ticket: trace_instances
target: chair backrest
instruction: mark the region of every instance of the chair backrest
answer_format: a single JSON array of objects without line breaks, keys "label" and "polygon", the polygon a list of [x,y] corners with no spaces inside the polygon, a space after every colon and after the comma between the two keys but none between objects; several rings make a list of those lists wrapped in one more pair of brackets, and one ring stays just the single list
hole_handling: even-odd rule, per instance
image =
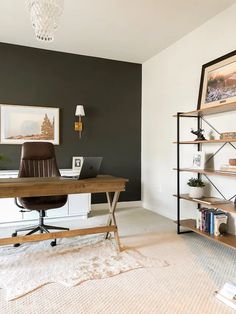
[{"label": "chair backrest", "polygon": [[54,146],[52,143],[46,142],[25,142],[22,146],[21,158],[18,177],[53,177],[60,176],[60,174],[56,161]]}]

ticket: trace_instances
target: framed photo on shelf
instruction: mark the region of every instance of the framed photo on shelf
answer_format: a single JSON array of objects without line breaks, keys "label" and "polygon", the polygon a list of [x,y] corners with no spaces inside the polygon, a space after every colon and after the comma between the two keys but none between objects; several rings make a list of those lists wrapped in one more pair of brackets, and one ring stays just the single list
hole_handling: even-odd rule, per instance
[{"label": "framed photo on shelf", "polygon": [[83,157],[79,156],[78,157],[76,156],[74,157],[72,157],[72,170],[76,172],[80,173],[82,167],[83,161]]},{"label": "framed photo on shelf", "polygon": [[234,51],[225,55],[202,66],[199,94],[198,101],[198,110],[201,109],[218,106],[231,103],[236,102],[236,49]]},{"label": "framed photo on shelf", "polygon": [[199,151],[195,153],[194,152],[192,163],[192,168],[195,169],[202,169],[202,171],[205,167],[205,156],[206,156],[205,152]]},{"label": "framed photo on shelf", "polygon": [[44,141],[53,143],[55,145],[59,145],[59,108],[45,107],[32,106],[12,105],[0,105],[1,116],[0,121],[1,125],[0,144],[23,144],[24,142],[37,141],[37,142]]}]

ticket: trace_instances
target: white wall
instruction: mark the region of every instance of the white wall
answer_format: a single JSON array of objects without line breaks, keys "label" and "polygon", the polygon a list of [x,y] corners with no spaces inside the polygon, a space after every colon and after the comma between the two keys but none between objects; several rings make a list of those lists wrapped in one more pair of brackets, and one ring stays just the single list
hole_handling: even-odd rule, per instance
[{"label": "white wall", "polygon": [[[202,65],[227,53],[236,49],[236,4],[215,17],[174,44],[143,64],[143,94],[142,117],[142,194],[143,206],[149,209],[171,218],[176,218],[176,199],[171,196],[176,192],[176,173],[172,169],[176,164],[176,147],[172,142],[176,137],[176,120],[171,116],[178,111],[188,111],[196,109],[201,69]],[[209,121],[215,124],[219,131],[236,131],[236,112],[232,112],[208,117]],[[216,177],[211,177],[224,191],[228,198],[236,193],[236,180]],[[236,158],[236,152],[230,146],[215,159],[215,167],[219,168],[220,164],[227,162],[228,158]],[[194,145],[184,147],[181,160],[183,166],[190,166]],[[183,217],[190,217],[196,214],[195,205],[182,200],[183,208]],[[182,129],[183,139],[195,139],[190,133],[190,129],[196,125],[192,122],[186,121]],[[187,192],[186,182],[193,174],[182,174],[182,192]],[[236,232],[236,215],[230,218],[230,232]],[[208,144],[205,150],[213,152],[218,148],[218,144]],[[217,195],[212,189],[212,194]]]}]

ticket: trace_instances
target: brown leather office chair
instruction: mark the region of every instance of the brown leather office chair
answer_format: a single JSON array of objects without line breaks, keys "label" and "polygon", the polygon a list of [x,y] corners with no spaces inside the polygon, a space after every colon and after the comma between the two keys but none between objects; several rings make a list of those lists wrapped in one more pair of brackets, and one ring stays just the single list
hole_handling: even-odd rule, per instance
[{"label": "brown leather office chair", "polygon": [[[60,176],[60,174],[56,161],[55,153],[53,144],[46,142],[27,142],[22,145],[21,159],[18,177],[55,177]],[[26,235],[30,235],[37,232],[45,233],[49,233],[49,230],[69,230],[68,228],[46,225],[44,223],[45,211],[48,210],[63,207],[67,201],[67,195],[60,195],[58,196],[51,196],[29,197],[21,197],[15,199],[16,205],[21,208],[23,212],[26,211],[38,211],[39,215],[39,221],[38,225],[17,229],[11,236],[16,237],[18,232],[29,231]],[[52,247],[56,245],[56,240],[51,242]],[[21,245],[19,243],[14,245],[15,246]]]}]

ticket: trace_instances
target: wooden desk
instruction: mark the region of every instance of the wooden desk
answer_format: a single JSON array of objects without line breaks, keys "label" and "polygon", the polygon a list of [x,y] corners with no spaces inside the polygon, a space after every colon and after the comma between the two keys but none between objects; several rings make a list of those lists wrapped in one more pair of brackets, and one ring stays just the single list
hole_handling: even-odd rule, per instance
[{"label": "wooden desk", "polygon": [[0,245],[5,245],[18,243],[29,242],[52,239],[99,233],[106,233],[106,238],[110,232],[114,232],[115,237],[118,247],[120,248],[119,236],[115,216],[115,212],[120,192],[125,191],[126,184],[128,179],[109,176],[99,176],[95,178],[79,180],[60,177],[50,178],[18,178],[0,179],[0,198],[22,197],[45,196],[84,193],[106,193],[109,209],[109,218],[106,226],[57,232],[24,236],[20,236],[7,238],[0,238]]}]

